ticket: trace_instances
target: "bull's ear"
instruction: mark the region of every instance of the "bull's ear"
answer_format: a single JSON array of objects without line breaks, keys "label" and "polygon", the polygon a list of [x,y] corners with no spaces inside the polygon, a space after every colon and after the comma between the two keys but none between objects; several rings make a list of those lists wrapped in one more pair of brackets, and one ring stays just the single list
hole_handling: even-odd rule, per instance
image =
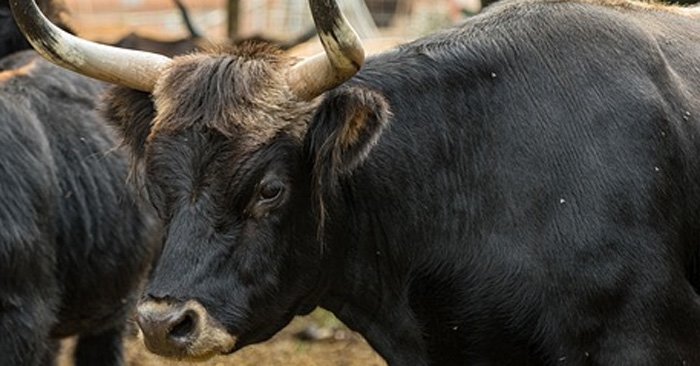
[{"label": "bull's ear", "polygon": [[365,161],[371,150],[380,138],[382,132],[390,119],[390,112],[388,103],[383,95],[375,91],[360,87],[342,87],[337,90],[330,92],[319,107],[306,136],[306,145],[314,161],[316,173],[331,179],[332,184],[337,177],[350,174]]},{"label": "bull's ear", "polygon": [[155,108],[150,94],[123,87],[114,87],[105,95],[102,112],[109,124],[117,130],[124,143],[131,151],[133,158],[140,160],[144,154],[146,140],[150,134],[155,116]]}]

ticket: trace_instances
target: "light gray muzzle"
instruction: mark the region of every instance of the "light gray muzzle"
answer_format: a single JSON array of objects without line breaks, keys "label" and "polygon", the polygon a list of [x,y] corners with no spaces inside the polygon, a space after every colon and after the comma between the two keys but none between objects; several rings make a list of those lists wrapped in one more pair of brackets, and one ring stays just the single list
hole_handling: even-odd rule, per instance
[{"label": "light gray muzzle", "polygon": [[146,347],[152,352],[161,356],[181,359],[198,360],[206,359],[224,353],[229,353],[234,347],[236,343],[236,338],[228,333],[223,326],[209,315],[206,310],[199,302],[191,300],[184,303],[152,300],[141,301],[138,306],[137,321],[141,329]]}]

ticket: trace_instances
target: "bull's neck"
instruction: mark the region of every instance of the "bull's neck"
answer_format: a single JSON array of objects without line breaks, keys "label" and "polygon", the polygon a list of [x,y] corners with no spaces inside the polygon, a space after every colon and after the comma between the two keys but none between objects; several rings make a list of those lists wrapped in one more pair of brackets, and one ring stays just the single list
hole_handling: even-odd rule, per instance
[{"label": "bull's neck", "polygon": [[379,198],[361,189],[349,189],[347,185],[341,184],[341,190],[329,206],[328,220],[324,229],[324,246],[328,251],[324,265],[324,275],[327,279],[327,286],[320,300],[320,305],[334,313],[337,317],[352,329],[360,332],[381,355],[392,365],[422,365],[425,353],[421,330],[411,310],[406,291],[411,271],[411,261],[402,256],[401,249],[389,241],[392,234],[387,231],[384,213],[374,208],[386,197]]}]

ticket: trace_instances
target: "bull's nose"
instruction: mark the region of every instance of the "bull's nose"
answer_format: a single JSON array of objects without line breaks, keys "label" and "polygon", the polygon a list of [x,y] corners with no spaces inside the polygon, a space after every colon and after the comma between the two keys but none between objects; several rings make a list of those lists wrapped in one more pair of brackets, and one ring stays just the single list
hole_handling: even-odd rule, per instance
[{"label": "bull's nose", "polygon": [[173,303],[165,301],[145,300],[138,305],[137,314],[137,321],[142,331],[146,347],[152,352],[167,357],[190,360],[203,360],[224,353],[230,353],[236,345],[236,338],[227,332],[224,326],[208,314],[203,305],[193,299],[185,303]]},{"label": "bull's nose", "polygon": [[155,353],[168,357],[182,357],[188,354],[188,347],[199,338],[200,324],[203,314],[199,314],[200,307],[194,306],[190,303],[179,303],[173,304],[165,302],[151,301],[146,301],[139,304],[138,308],[137,321],[144,335],[144,341],[148,349]]}]

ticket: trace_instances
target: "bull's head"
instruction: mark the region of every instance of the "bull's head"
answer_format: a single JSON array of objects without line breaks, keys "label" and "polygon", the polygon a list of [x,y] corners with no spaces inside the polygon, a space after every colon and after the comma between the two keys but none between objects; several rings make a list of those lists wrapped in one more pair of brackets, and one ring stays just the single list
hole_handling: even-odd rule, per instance
[{"label": "bull's head", "polygon": [[327,283],[329,256],[335,255],[333,249],[320,244],[317,231],[324,213],[322,199],[337,178],[357,168],[375,143],[389,115],[382,95],[359,88],[338,88],[321,101],[318,96],[350,79],[363,64],[363,50],[357,37],[332,0],[310,0],[310,6],[326,53],[298,63],[268,46],[250,44],[231,50],[189,55],[172,59],[159,55],[98,45],[66,34],[45,20],[32,1],[11,0],[15,16],[28,39],[46,58],[62,66],[97,79],[121,85],[110,92],[106,99],[106,115],[122,134],[133,154],[135,169],[167,229],[164,250],[138,310],[139,320],[148,348],[161,355],[194,359],[230,352],[245,345],[267,339],[297,314],[312,310]]}]

